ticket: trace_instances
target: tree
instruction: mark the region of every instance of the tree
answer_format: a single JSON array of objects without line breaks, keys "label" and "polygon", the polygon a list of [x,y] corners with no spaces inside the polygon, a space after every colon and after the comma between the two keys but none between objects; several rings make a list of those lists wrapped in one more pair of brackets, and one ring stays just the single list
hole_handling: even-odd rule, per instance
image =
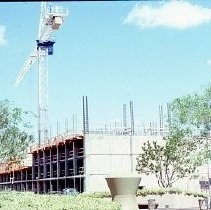
[{"label": "tree", "polygon": [[175,99],[170,105],[171,118],[170,129],[171,131],[176,129],[177,130],[179,129],[185,131],[190,137],[190,135],[194,136],[207,137],[208,133],[208,132],[211,128],[211,86],[209,85],[203,89],[201,93],[195,93],[191,95],[191,94]]},{"label": "tree", "polygon": [[160,145],[154,141],[151,144],[148,140],[142,147],[142,152],[137,158],[137,163],[136,170],[140,173],[144,173],[148,175],[151,174],[155,174],[159,186],[164,188],[171,187],[173,183],[180,179],[190,175],[195,172],[196,168],[202,164],[204,159],[204,153],[200,149],[199,145],[203,146],[201,140],[197,139],[188,139],[184,137],[184,133],[179,132],[167,137],[164,145]]},{"label": "tree", "polygon": [[137,157],[137,171],[140,173],[155,174],[157,178],[160,187],[171,187],[174,182],[181,178],[192,175],[196,171],[197,167],[205,163],[207,159],[211,157],[211,152],[207,142],[208,135],[211,127],[211,86],[207,86],[201,93],[190,94],[180,98],[175,99],[170,105],[170,111],[169,132],[168,136],[164,138],[166,144],[162,145],[159,145],[155,142],[150,143],[149,141],[143,145],[141,154]]},{"label": "tree", "polygon": [[3,100],[1,101],[0,102],[0,158],[1,162],[13,162],[20,163],[23,158],[25,157],[27,148],[33,140],[33,137],[27,133],[27,129],[30,128],[30,124],[25,122],[24,118],[27,114],[28,113],[21,110],[21,109],[14,106],[13,102],[11,102],[7,100]]}]

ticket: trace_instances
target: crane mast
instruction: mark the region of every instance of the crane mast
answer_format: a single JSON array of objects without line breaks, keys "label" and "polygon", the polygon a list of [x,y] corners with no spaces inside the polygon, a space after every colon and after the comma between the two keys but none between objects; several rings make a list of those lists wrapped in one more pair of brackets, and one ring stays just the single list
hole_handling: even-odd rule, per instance
[{"label": "crane mast", "polygon": [[38,142],[40,145],[40,143],[48,138],[48,56],[47,47],[38,47],[38,51],[37,49],[38,55]]},{"label": "crane mast", "polygon": [[53,46],[55,42],[52,37],[53,33],[58,30],[63,23],[66,16],[68,16],[68,10],[57,6],[53,6],[46,2],[41,2],[41,9],[39,26],[37,45],[29,57],[26,61],[23,67],[19,73],[14,85],[18,86],[19,84],[28,72],[31,67],[36,61],[38,64],[38,122],[38,145],[48,139],[48,55],[53,55]]}]

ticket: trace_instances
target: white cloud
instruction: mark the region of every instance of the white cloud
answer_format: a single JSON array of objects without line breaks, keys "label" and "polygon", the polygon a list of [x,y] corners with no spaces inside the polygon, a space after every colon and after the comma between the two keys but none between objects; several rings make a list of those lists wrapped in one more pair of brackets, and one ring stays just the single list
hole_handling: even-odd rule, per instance
[{"label": "white cloud", "polygon": [[133,24],[138,26],[143,29],[146,28],[161,27],[165,27],[179,29],[184,29],[197,26],[201,24],[211,22],[211,9],[205,8],[201,6],[194,4],[190,4],[189,2],[180,0],[180,1],[173,0],[173,1],[161,3],[158,7],[153,7],[149,5],[142,5],[144,6],[137,5],[131,10],[125,19],[123,23]]},{"label": "white cloud", "polygon": [[6,45],[7,43],[7,39],[6,41],[5,35],[6,27],[2,25],[0,25],[0,47],[2,45]]},{"label": "white cloud", "polygon": [[208,65],[211,66],[211,60],[210,58],[207,62]]}]

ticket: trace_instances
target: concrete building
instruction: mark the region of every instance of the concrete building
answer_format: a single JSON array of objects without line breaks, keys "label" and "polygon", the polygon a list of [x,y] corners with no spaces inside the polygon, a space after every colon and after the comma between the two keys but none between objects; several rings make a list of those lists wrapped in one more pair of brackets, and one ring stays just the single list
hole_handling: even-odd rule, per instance
[{"label": "concrete building", "polygon": [[[131,172],[135,172],[136,164],[136,158],[141,151],[141,148],[144,143],[149,140],[150,142],[155,141],[161,144],[164,144],[163,137],[162,135],[156,135],[142,136],[93,134],[77,135],[70,135],[67,133],[50,139],[47,143],[38,147],[36,146],[31,148],[30,153],[24,166],[19,166],[13,165],[9,166],[4,164],[0,166],[0,189],[10,188],[21,191],[28,190],[40,193],[47,193],[50,191],[60,191],[65,188],[75,188],[80,192],[105,191],[109,190],[105,181],[105,177],[111,174],[121,174]],[[192,190],[200,190],[199,182],[200,176],[196,180],[184,179],[175,186],[180,188]],[[153,175],[148,176],[142,175],[141,185],[154,188],[158,186],[155,176]]]}]

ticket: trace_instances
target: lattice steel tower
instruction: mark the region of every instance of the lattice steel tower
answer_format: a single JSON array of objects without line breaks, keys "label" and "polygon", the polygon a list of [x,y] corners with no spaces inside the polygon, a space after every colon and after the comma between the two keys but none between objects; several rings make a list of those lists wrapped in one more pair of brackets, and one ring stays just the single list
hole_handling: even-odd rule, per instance
[{"label": "lattice steel tower", "polygon": [[55,42],[53,39],[53,35],[60,27],[63,23],[65,19],[68,15],[68,10],[58,6],[53,6],[47,2],[41,2],[41,9],[39,27],[38,37],[37,41],[37,45],[29,57],[26,61],[23,67],[20,71],[16,80],[14,86],[18,86],[21,81],[36,62],[38,62],[38,116],[38,145],[45,141],[48,137],[48,55],[53,55],[53,46]]}]

